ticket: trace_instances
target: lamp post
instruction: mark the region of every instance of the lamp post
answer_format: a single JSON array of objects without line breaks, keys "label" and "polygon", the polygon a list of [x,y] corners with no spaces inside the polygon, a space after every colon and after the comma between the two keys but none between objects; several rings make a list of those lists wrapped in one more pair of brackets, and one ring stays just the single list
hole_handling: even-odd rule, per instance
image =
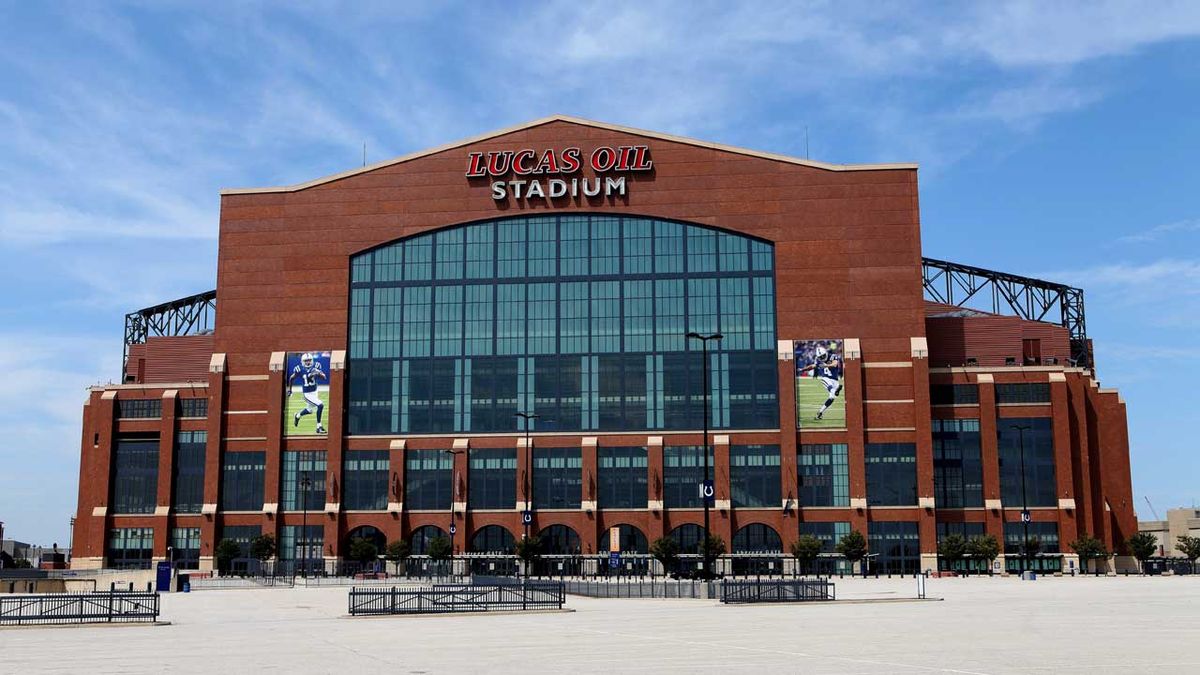
[{"label": "lamp post", "polygon": [[[527,510],[532,514],[533,510],[532,458],[531,441],[531,422],[541,416],[534,413],[518,412],[513,416],[524,421],[526,460],[523,490],[523,495]],[[525,539],[529,539],[531,522],[523,522]]]},{"label": "lamp post", "polygon": [[1024,432],[1031,429],[1031,426],[1013,424],[1009,427],[1019,432],[1019,449],[1022,498],[1022,516],[1023,534],[1022,549],[1023,571],[1028,571],[1030,563],[1028,553],[1029,549],[1029,525],[1030,515],[1028,511],[1024,446]]},{"label": "lamp post", "polygon": [[449,576],[453,576],[454,570],[454,565],[453,561],[454,555],[454,532],[455,528],[454,513],[454,509],[455,491],[457,486],[457,482],[455,472],[453,465],[454,461],[454,456],[465,452],[459,449],[448,449],[442,451],[451,456],[452,466],[451,505],[449,527],[447,531],[451,545],[449,559]]},{"label": "lamp post", "polygon": [[[709,446],[709,418],[711,413],[709,403],[710,388],[709,383],[709,371],[708,344],[710,340],[719,341],[723,338],[723,334],[717,333],[705,335],[695,332],[688,332],[686,338],[698,340],[702,343],[703,375],[703,399],[704,403],[703,420],[703,446],[702,450],[704,465],[704,487],[708,484],[710,477]],[[702,573],[705,580],[711,577],[709,558],[706,550],[710,535],[710,509],[708,496],[702,493],[704,516],[703,538],[700,548],[702,559]]]},{"label": "lamp post", "polygon": [[[312,481],[306,470],[302,472],[299,484],[301,489],[302,505],[302,529],[299,536],[295,537],[293,546],[296,550],[300,545],[301,537],[304,541],[303,550],[303,558],[298,559],[301,563],[302,577],[307,579],[307,565],[309,553],[309,543],[307,537],[307,500],[308,492],[312,484]],[[293,579],[295,575],[293,569]]]}]

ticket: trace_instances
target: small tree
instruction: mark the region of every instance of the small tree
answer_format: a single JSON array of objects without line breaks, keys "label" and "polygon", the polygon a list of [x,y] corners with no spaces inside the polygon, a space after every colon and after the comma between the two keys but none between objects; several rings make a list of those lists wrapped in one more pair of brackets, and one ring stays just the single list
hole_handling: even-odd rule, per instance
[{"label": "small tree", "polygon": [[1085,533],[1077,539],[1067,545],[1079,556],[1084,573],[1088,573],[1088,561],[1108,558],[1110,554],[1105,547],[1102,541]]},{"label": "small tree", "polygon": [[1127,545],[1133,555],[1138,561],[1140,570],[1144,573],[1144,562],[1148,559],[1153,556],[1157,548],[1157,539],[1154,535],[1147,532],[1138,532],[1130,537],[1127,541]]},{"label": "small tree", "polygon": [[815,536],[810,534],[801,534],[797,540],[792,543],[790,549],[791,555],[795,558],[803,573],[806,574],[810,572],[815,561],[823,550],[823,542]]},{"label": "small tree", "polygon": [[349,552],[350,559],[365,565],[367,565],[377,560],[378,556],[378,548],[372,541],[357,536],[350,541]]},{"label": "small tree", "polygon": [[[868,551],[866,538],[859,530],[853,530],[842,537],[836,546],[836,551],[844,557],[852,566],[862,560],[866,557]],[[864,576],[866,573],[866,569],[864,565],[863,570]]]},{"label": "small tree", "polygon": [[669,573],[676,569],[679,557],[679,546],[677,541],[671,537],[665,537],[657,539],[650,544],[649,551],[651,554],[663,567],[665,573]]},{"label": "small tree", "polygon": [[438,536],[430,539],[425,550],[427,554],[433,561],[441,561],[448,560],[452,554],[452,542],[448,537],[442,536]]},{"label": "small tree", "polygon": [[222,539],[217,545],[214,551],[214,555],[216,559],[218,571],[222,574],[227,573],[232,565],[233,560],[241,555],[241,548],[237,543],[230,539]]},{"label": "small tree", "polygon": [[399,575],[399,565],[411,555],[411,548],[408,542],[402,539],[399,539],[391,542],[386,546],[384,556],[386,560],[393,563],[395,567],[396,574]]},{"label": "small tree", "polygon": [[271,558],[276,555],[277,548],[276,541],[273,535],[269,534],[262,534],[252,539],[250,545],[250,555],[261,563],[264,563]]},{"label": "small tree", "polygon": [[967,553],[967,541],[964,536],[956,533],[946,535],[938,545],[938,554],[942,560],[946,561],[948,569],[954,569],[957,562],[963,559]]},{"label": "small tree", "polygon": [[982,534],[971,537],[967,542],[966,547],[967,556],[984,561],[989,571],[993,563],[1000,553],[1000,546],[998,541],[995,536],[988,534]]},{"label": "small tree", "polygon": [[1176,549],[1184,555],[1191,562],[1194,573],[1196,561],[1200,556],[1200,537],[1195,537],[1184,535],[1178,538]]},{"label": "small tree", "polygon": [[527,564],[531,564],[540,557],[542,548],[542,542],[540,536],[536,535],[532,537],[523,536],[521,540],[516,543],[515,548],[515,552],[519,559]]}]

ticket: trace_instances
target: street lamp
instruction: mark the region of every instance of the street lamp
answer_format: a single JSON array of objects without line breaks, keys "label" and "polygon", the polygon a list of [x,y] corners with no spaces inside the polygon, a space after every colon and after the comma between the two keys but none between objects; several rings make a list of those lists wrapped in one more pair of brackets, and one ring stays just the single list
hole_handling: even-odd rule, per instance
[{"label": "street lamp", "polygon": [[447,532],[451,544],[449,560],[449,576],[453,576],[454,570],[453,556],[454,552],[454,534],[455,530],[454,513],[454,507],[455,491],[457,483],[456,477],[453,466],[454,456],[464,452],[464,450],[458,449],[448,449],[442,451],[452,457],[452,468],[451,503],[449,528]]},{"label": "street lamp", "polygon": [[[309,554],[309,544],[307,536],[307,500],[308,492],[312,484],[312,481],[308,471],[304,470],[301,474],[299,485],[301,489],[302,505],[302,529],[299,535],[294,538],[293,546],[294,550],[294,558],[298,558],[295,554],[295,550],[300,544],[301,538],[304,538],[303,555],[301,561],[302,577],[307,579],[307,566]],[[293,567],[293,578],[295,576]]]},{"label": "street lamp", "polygon": [[526,509],[531,514],[527,520],[523,514],[524,538],[529,540],[533,508],[532,460],[531,441],[531,423],[540,416],[535,413],[518,412],[513,416],[524,421],[526,458],[523,492]]},{"label": "street lamp", "polygon": [[1024,446],[1024,431],[1031,430],[1032,426],[1012,424],[1010,428],[1019,431],[1019,443],[1022,501],[1022,512],[1021,516],[1023,528],[1022,554],[1023,566],[1023,571],[1027,571],[1030,565],[1029,556],[1029,527],[1030,515],[1028,511]]},{"label": "street lamp", "polygon": [[[709,444],[709,434],[708,430],[710,413],[709,399],[710,398],[708,344],[709,340],[720,341],[724,336],[719,333],[704,335],[697,332],[688,332],[686,338],[699,340],[702,344],[704,408],[703,415],[703,442],[704,480],[703,487],[707,487],[710,479]],[[701,543],[700,551],[702,558],[702,571],[704,579],[709,579],[711,574],[707,547],[710,535],[710,511],[708,495],[701,493],[704,511],[704,537]]]}]

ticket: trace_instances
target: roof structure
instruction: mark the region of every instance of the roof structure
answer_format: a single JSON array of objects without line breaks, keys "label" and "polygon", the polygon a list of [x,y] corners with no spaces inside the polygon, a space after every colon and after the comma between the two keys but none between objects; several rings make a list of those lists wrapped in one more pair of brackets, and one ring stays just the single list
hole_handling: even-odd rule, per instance
[{"label": "roof structure", "polygon": [[652,131],[616,125],[563,115],[554,115],[401,156],[373,164],[289,186],[246,188],[232,188],[220,190],[222,195],[295,192],[461,147],[555,122],[562,122],[623,133],[641,137],[697,146],[736,154],[831,171],[916,170],[919,166],[915,163],[850,164],[832,164],[779,154],[759,151]]}]

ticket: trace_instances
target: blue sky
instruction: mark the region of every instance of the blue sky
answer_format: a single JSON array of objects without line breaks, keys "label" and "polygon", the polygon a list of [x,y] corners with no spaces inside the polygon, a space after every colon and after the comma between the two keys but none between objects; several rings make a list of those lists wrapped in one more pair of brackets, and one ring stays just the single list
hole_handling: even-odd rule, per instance
[{"label": "blue sky", "polygon": [[1200,381],[1200,173],[1196,159],[1200,137],[1200,6],[1195,3],[840,3],[350,3],[34,3],[0,0],[0,269],[0,353],[8,354],[0,396],[0,513],[10,537],[42,543],[65,542],[76,495],[81,408],[87,386],[119,378],[124,312],[214,287],[219,188],[295,183],[360,165],[363,142],[371,162],[558,112],[781,153],[804,155],[806,127],[813,159],[842,163],[910,161],[920,162],[921,210],[925,254],[1084,286],[1102,386],[1120,387],[1128,404],[1137,508],[1147,518],[1146,496],[1159,511],[1200,501],[1195,382]]}]

